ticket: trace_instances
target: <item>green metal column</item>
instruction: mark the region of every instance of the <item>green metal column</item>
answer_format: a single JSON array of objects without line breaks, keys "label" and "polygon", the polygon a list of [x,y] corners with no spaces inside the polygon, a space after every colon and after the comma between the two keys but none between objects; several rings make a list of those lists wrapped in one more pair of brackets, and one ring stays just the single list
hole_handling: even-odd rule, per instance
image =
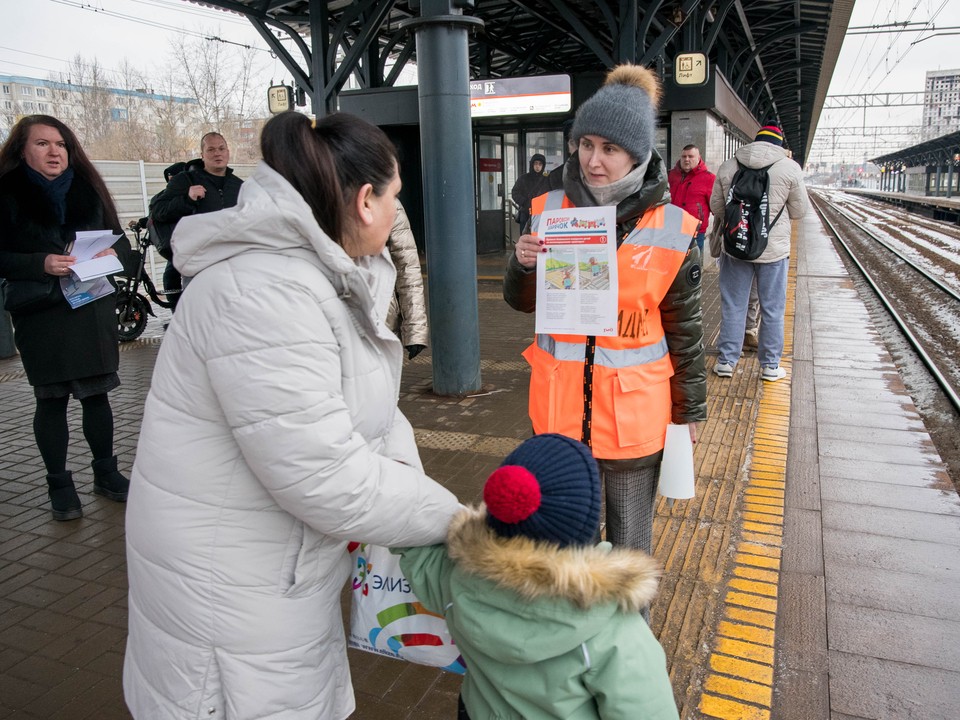
[{"label": "green metal column", "polygon": [[472,6],[472,0],[422,0],[421,17],[405,21],[404,26],[416,32],[422,166],[423,172],[425,241],[427,261],[434,392],[441,395],[464,395],[481,388],[476,256],[476,241],[468,51],[468,32],[471,27],[482,26],[482,20],[462,15],[462,8]]}]

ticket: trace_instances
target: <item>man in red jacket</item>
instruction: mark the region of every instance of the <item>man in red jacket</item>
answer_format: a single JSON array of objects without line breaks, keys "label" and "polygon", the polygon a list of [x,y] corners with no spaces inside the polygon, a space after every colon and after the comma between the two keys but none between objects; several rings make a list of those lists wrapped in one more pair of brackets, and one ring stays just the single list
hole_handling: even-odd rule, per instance
[{"label": "man in red jacket", "polygon": [[709,171],[701,157],[699,148],[695,145],[691,144],[684,147],[676,166],[669,171],[668,180],[671,197],[671,203],[683,209],[700,220],[696,240],[702,256],[705,236],[710,214],[709,202],[715,179],[715,175]]}]

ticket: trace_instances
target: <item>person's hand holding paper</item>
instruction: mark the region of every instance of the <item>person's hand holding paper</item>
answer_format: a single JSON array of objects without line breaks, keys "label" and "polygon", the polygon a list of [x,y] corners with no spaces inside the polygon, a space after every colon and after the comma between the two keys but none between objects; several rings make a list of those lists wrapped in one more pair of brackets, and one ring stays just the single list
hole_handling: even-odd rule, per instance
[{"label": "person's hand holding paper", "polygon": [[108,230],[95,230],[78,232],[71,252],[78,261],[69,268],[76,277],[83,281],[105,276],[124,271],[123,267],[112,246],[121,236]]},{"label": "person's hand holding paper", "polygon": [[76,263],[70,269],[80,280],[84,281],[117,273],[123,271],[123,267],[116,254],[112,250],[108,253],[106,252],[92,259]]}]

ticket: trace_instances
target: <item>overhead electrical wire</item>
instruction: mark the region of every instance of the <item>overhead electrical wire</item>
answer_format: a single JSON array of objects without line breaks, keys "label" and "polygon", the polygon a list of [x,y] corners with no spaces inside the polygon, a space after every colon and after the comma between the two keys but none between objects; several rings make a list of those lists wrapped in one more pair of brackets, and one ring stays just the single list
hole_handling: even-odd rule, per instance
[{"label": "overhead electrical wire", "polygon": [[[912,48],[919,42],[935,35],[928,35],[924,37],[924,33],[936,31],[934,23],[948,4],[948,0],[943,0],[924,22],[912,22],[912,18],[920,6],[921,0],[916,1],[905,21],[892,22],[891,15],[892,8],[888,8],[883,27],[900,26],[899,31],[893,33],[889,39],[883,56],[886,61],[895,56],[892,64],[885,63],[886,67],[882,68],[880,63],[872,61],[874,51],[879,43],[881,35],[890,31],[880,30],[875,33],[866,34],[858,52],[859,68],[854,77],[850,87],[856,88],[851,94],[859,94],[869,87],[873,88],[866,93],[877,92],[881,85],[905,59]],[[895,51],[900,40],[905,38],[907,32],[920,33],[921,37],[909,43],[905,49],[897,57]],[[836,126],[850,125],[857,110],[846,110],[837,122]],[[863,52],[870,34],[874,36],[869,52]],[[878,5],[874,10],[869,24],[873,23],[879,9]],[[876,80],[876,73],[885,68],[883,76]],[[869,69],[867,76],[859,83],[865,69]],[[907,29],[912,25],[924,25],[919,29]],[[823,128],[825,132],[831,128]]]},{"label": "overhead electrical wire", "polygon": [[225,39],[221,37],[187,29],[181,26],[176,26],[102,8],[77,0],[50,0],[50,2],[93,12],[107,16],[155,28],[211,41],[240,46],[245,49],[250,49],[270,54],[274,54],[268,49]]},{"label": "overhead electrical wire", "polygon": [[[182,27],[129,15],[75,0],[49,0],[55,3],[78,9],[92,11],[105,16],[196,38],[269,53],[274,58],[273,53],[263,48],[229,40],[212,34],[189,30]],[[0,50],[52,61],[59,67],[50,67],[11,60],[6,60],[8,64],[45,72],[52,76],[69,76],[76,67],[84,69],[94,69],[118,83],[127,79],[123,72],[102,65],[98,62],[87,62],[79,56],[69,59],[42,54],[8,46],[0,46]],[[194,17],[198,16],[210,19],[209,15],[198,8],[194,10],[180,0],[175,3],[162,2],[162,0],[126,0],[159,9],[183,12]],[[235,25],[246,25],[245,21],[224,17],[228,22]],[[143,74],[141,70],[135,69],[138,73]]]}]

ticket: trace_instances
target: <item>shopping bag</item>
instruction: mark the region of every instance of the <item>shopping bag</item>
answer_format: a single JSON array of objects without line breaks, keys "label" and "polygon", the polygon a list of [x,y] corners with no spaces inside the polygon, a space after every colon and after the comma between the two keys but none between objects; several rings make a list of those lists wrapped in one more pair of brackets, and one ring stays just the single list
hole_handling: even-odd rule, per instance
[{"label": "shopping bag", "polygon": [[444,618],[425,609],[413,593],[400,568],[398,556],[391,553],[388,548],[368,544],[350,543],[348,547],[353,563],[352,593],[348,642],[350,647],[460,674],[465,672],[464,662],[447,629]]}]

